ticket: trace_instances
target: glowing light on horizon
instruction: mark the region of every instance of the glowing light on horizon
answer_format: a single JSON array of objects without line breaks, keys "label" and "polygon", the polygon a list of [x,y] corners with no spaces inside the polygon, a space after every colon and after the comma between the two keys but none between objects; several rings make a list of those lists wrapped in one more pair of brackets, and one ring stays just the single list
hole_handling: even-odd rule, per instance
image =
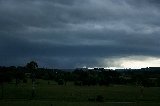
[{"label": "glowing light on horizon", "polygon": [[122,61],[121,66],[125,68],[128,68],[137,69],[149,67],[160,67],[160,58],[151,57],[147,57],[144,59],[127,59]]},{"label": "glowing light on horizon", "polygon": [[149,67],[160,67],[160,58],[156,57],[142,56],[128,56],[130,57],[118,58],[110,59],[106,59],[104,62],[104,64],[108,64],[107,65],[112,67],[106,67],[109,69],[124,69],[128,68],[126,69],[130,68],[133,69],[137,69]]}]

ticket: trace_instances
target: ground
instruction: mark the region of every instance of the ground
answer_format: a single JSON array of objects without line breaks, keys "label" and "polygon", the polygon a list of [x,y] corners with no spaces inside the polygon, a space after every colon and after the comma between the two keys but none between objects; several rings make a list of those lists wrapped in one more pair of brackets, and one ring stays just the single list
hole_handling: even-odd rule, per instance
[{"label": "ground", "polygon": [[[22,83],[17,86],[13,83],[7,84],[4,85],[4,97],[0,99],[0,105],[3,106],[11,106],[9,105],[16,106],[67,106],[86,106],[90,105],[95,106],[147,106],[156,106],[160,105],[160,88],[158,87],[145,87],[143,90],[143,95],[140,87],[131,85],[120,85],[100,86],[74,86],[72,82],[67,83],[67,85],[56,85],[58,84],[52,81],[48,86],[48,82],[43,80],[37,80],[38,83],[37,83],[35,91],[36,91],[36,95],[33,99],[31,95],[32,89],[31,80],[30,82],[29,80],[27,84],[22,84]],[[96,101],[97,96],[99,96],[103,97],[103,101]]]}]

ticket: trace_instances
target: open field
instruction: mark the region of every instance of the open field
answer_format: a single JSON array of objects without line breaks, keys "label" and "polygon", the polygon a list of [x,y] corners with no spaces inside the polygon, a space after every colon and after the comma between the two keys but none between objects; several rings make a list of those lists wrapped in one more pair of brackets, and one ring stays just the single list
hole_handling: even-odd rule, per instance
[{"label": "open field", "polygon": [[31,100],[33,101],[1,101],[0,104],[1,102],[1,106],[12,106],[10,105],[15,106],[90,106],[88,105],[93,106],[159,106],[160,104],[160,103],[149,103],[151,102],[147,103],[143,102],[139,103],[121,103],[105,102],[101,103],[85,102],[62,102],[42,101],[37,100],[37,101],[35,100]]},{"label": "open field", "polygon": [[[144,88],[143,95],[141,95],[140,88],[136,86],[113,85],[109,86],[75,86],[71,83],[69,83],[65,86],[66,85],[58,85],[54,82],[52,82],[49,86],[47,82],[48,81],[41,80],[37,81],[39,82],[36,86],[36,95],[33,99],[31,96],[32,88],[31,81],[26,84],[21,84],[17,86],[14,84],[5,84],[4,89],[4,95],[3,99],[1,98],[0,102],[1,106],[8,106],[12,104],[12,106],[16,106],[21,105],[26,106],[30,105],[31,106],[51,106],[51,104],[54,106],[65,106],[63,105],[70,106],[85,106],[89,105],[98,106],[127,106],[156,106],[160,105],[160,88],[158,87],[154,87]],[[97,102],[93,100],[99,95],[103,97],[103,102]],[[88,100],[91,99],[91,101]]]}]

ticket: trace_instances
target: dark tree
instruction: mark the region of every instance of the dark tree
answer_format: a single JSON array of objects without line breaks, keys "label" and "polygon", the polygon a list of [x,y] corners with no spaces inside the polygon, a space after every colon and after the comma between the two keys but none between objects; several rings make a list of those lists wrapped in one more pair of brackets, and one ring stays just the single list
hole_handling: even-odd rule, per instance
[{"label": "dark tree", "polygon": [[1,98],[3,98],[4,94],[4,81],[5,79],[3,74],[1,72],[0,74],[0,79],[1,91]]},{"label": "dark tree", "polygon": [[38,64],[34,61],[32,61],[26,64],[28,65],[26,65],[27,69],[31,72],[32,84],[32,97],[36,96],[35,95],[35,83],[36,75],[36,71],[38,67]]}]

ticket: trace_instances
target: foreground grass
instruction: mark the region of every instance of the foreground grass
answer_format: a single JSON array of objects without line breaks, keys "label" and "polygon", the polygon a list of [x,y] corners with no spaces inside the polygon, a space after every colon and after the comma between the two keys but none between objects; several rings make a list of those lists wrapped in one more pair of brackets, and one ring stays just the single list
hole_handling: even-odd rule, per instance
[{"label": "foreground grass", "polygon": [[[85,106],[89,105],[98,106],[126,106],[156,106],[160,105],[160,88],[156,87],[144,88],[144,92],[143,97],[140,92],[140,88],[135,86],[111,85],[113,86],[75,86],[71,83],[68,83],[67,86],[60,86],[53,82],[49,85],[48,86],[47,81],[42,80],[38,80],[39,84],[37,84],[36,89],[36,96],[33,98],[31,98],[31,92],[32,88],[31,83],[23,84],[18,85],[20,86],[15,86],[15,84],[5,84],[4,89],[4,95],[3,99],[0,100],[0,106],[8,106],[12,104],[12,106],[18,106],[22,105],[25,106],[31,105],[30,106],[34,105],[35,106],[51,106],[51,104],[54,106],[60,106],[64,105],[71,106]],[[94,102],[95,101],[89,102],[88,99],[91,98],[96,98],[97,95],[100,95],[104,97],[104,102],[100,103]]]},{"label": "foreground grass", "polygon": [[35,100],[25,101],[2,101],[1,99],[0,104],[2,106],[11,106],[9,105],[16,106],[65,106],[63,105],[68,106],[90,106],[88,105],[93,106],[159,106],[160,104],[160,103],[155,103],[147,102],[149,103],[143,102],[135,103],[131,103],[115,102],[105,102],[101,103],[93,102],[60,102],[44,101]]}]

